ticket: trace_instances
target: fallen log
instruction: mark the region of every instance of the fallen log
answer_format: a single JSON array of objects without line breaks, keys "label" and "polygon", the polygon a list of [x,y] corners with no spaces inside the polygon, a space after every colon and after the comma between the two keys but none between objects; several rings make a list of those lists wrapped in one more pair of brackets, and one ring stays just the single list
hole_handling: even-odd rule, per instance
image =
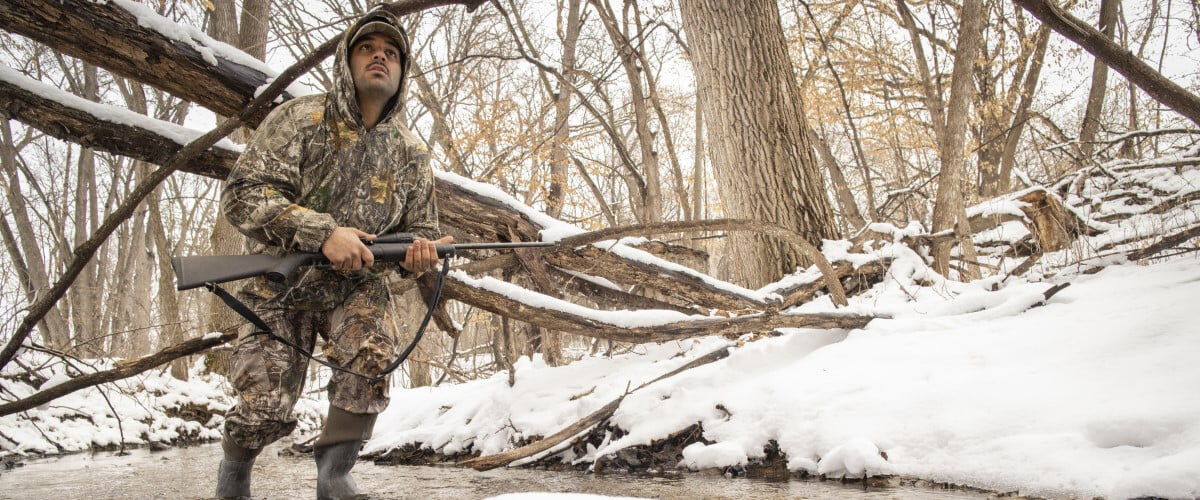
[{"label": "fallen log", "polygon": [[230,342],[238,336],[236,330],[219,334],[214,333],[180,342],[153,354],[132,360],[121,361],[112,369],[86,374],[38,392],[18,400],[0,405],[0,416],[28,410],[58,398],[85,388],[130,377],[155,367],[160,366],[181,357],[201,352],[212,347]]},{"label": "fallen log", "polygon": [[[69,55],[123,76],[144,82],[182,98],[202,105],[224,116],[236,115],[249,103],[256,89],[266,84],[273,75],[245,60],[235,60],[228,56],[237,52],[250,61],[254,58],[225,44],[213,40],[197,30],[179,37],[187,40],[168,38],[153,27],[153,21],[141,25],[138,15],[143,9],[153,13],[150,7],[138,4],[123,7],[120,2],[96,2],[88,0],[6,0],[0,3],[0,24],[5,30],[28,37]],[[247,118],[248,125],[257,125],[269,111],[268,107]]]},{"label": "fallen log", "polygon": [[1180,245],[1192,239],[1200,237],[1200,225],[1197,225],[1164,237],[1145,248],[1134,251],[1127,254],[1129,259],[1134,260],[1140,260],[1152,257],[1157,254],[1163,251]]},{"label": "fallen log", "polygon": [[[159,131],[177,129],[179,137],[196,132],[167,122],[155,120],[126,109],[89,102],[0,66],[0,114],[9,119],[15,119],[57,138],[102,151],[118,154],[157,165],[165,164],[185,146],[178,141],[168,138],[141,125],[153,123]],[[221,179],[227,175],[239,155],[239,151],[218,145],[205,149],[180,167],[181,171]]]},{"label": "fallen log", "polygon": [[642,236],[676,232],[721,230],[728,231],[752,231],[769,235],[796,246],[807,259],[825,276],[828,289],[835,305],[844,306],[848,304],[845,291],[835,277],[835,273],[829,262],[815,246],[801,235],[777,225],[769,224],[760,221],[744,219],[716,219],[675,222],[666,222],[611,228],[573,236],[561,240],[560,244],[573,246],[629,236]]},{"label": "fallen log", "polygon": [[513,462],[551,449],[564,441],[587,431],[611,417],[626,396],[655,383],[688,370],[720,360],[729,356],[731,346],[726,346],[695,359],[631,390],[580,420],[552,435],[524,446],[512,450],[462,461],[455,465],[473,468],[481,472],[508,465]]},{"label": "fallen log", "polygon": [[[659,322],[646,321],[643,326],[622,326],[597,318],[615,311],[600,311],[564,302],[526,290],[521,293],[535,295],[537,299],[519,300],[505,293],[485,288],[483,280],[476,280],[461,273],[451,273],[444,282],[443,293],[446,298],[465,302],[493,313],[517,319],[542,328],[571,333],[587,337],[634,343],[657,342],[720,334],[734,334],[769,331],[778,328],[860,329],[875,317],[851,314],[817,313],[808,314],[758,313],[732,317],[696,317]],[[557,307],[549,307],[540,304],[551,304]],[[580,311],[576,315],[568,310]]]}]

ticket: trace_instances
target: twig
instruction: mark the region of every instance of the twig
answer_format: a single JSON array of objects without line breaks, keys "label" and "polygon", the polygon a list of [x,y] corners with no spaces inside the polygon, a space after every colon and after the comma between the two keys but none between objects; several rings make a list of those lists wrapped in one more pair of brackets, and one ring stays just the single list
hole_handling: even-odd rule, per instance
[{"label": "twig", "polygon": [[563,441],[588,430],[611,416],[627,395],[662,380],[696,367],[714,362],[729,356],[731,346],[727,345],[693,360],[631,390],[627,387],[624,394],[580,420],[552,435],[524,446],[504,452],[478,457],[460,462],[456,465],[470,467],[482,471],[494,469],[550,449]]}]

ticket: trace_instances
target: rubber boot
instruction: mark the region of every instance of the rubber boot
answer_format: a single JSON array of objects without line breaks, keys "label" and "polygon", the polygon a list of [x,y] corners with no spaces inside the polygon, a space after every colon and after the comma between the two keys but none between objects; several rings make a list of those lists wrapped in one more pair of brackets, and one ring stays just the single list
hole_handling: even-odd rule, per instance
[{"label": "rubber boot", "polygon": [[216,497],[222,499],[250,499],[251,470],[254,462],[261,449],[255,449],[243,448],[232,440],[227,434],[223,434],[221,443],[224,453],[224,457],[220,462],[218,474]]},{"label": "rubber boot", "polygon": [[376,418],[376,414],[354,414],[331,406],[322,434],[314,444],[314,457],[318,468],[317,489],[317,500],[339,500],[361,498],[350,472],[356,462],[359,451],[364,441],[370,437]]}]

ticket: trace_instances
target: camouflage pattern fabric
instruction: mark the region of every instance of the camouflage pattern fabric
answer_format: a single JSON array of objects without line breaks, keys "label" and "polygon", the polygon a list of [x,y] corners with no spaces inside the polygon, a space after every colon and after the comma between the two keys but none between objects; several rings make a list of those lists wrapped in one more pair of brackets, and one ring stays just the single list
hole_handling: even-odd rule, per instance
[{"label": "camouflage pattern fabric", "polygon": [[[259,448],[291,433],[297,423],[290,415],[304,384],[308,360],[293,349],[265,335],[257,334],[253,325],[244,325],[230,360],[230,378],[239,401],[226,415],[226,433],[240,445],[249,448]],[[276,334],[311,351],[319,336],[325,339],[325,356],[335,364],[369,376],[377,375],[394,359],[397,349],[397,340],[393,330],[386,328],[385,311],[389,299],[387,288],[371,284],[354,290],[344,303],[330,313],[309,311],[269,310],[260,315]],[[328,385],[329,400],[332,405],[352,413],[376,414],[385,409],[389,401],[388,380],[369,382],[363,378],[335,370]]]},{"label": "camouflage pattern fabric", "polygon": [[[401,112],[408,68],[408,41],[401,40],[401,86],[377,125],[368,130],[363,127],[348,62],[349,37],[367,22],[383,20],[403,31],[396,18],[382,11],[372,11],[348,31],[336,52],[334,89],[324,94],[296,98],[277,107],[262,122],[228,178],[221,195],[226,218],[249,239],[248,252],[281,255],[296,252],[316,253],[337,226],[349,226],[374,234],[409,232],[431,240],[439,236],[428,151],[403,123]],[[395,356],[396,339],[383,320],[388,300],[385,275],[403,271],[397,263],[381,263],[353,273],[307,267],[281,284],[262,277],[249,280],[236,295],[255,311],[280,335],[312,350],[318,336],[327,338],[324,348],[330,361],[368,375],[378,374]],[[308,360],[290,348],[264,335],[249,335],[253,327],[248,324],[231,360],[232,381],[240,401],[227,414],[226,431],[240,445],[257,449],[290,433],[296,425],[290,414],[303,385]],[[335,372],[329,386],[331,405],[353,413],[378,413],[388,405],[387,380],[372,384],[352,375]]]},{"label": "camouflage pattern fabric", "polygon": [[[222,194],[225,217],[250,239],[249,252],[281,255],[298,251],[316,253],[337,226],[349,226],[374,234],[406,231],[431,240],[438,238],[437,211],[434,200],[432,171],[427,150],[402,122],[403,96],[409,62],[402,55],[400,88],[378,123],[370,130],[364,129],[346,54],[351,43],[345,36],[336,53],[335,89],[327,93],[292,99],[273,110],[260,125],[226,181]],[[399,270],[399,263],[378,263],[370,269],[349,273],[308,268],[281,285],[268,282],[264,277],[252,281],[243,291],[258,297],[272,297],[277,305],[312,310],[330,310],[344,299],[354,281]],[[383,11],[372,11],[346,33],[354,33],[364,23],[383,19],[400,29],[397,20]],[[401,53],[407,54],[408,44],[402,41]]]}]

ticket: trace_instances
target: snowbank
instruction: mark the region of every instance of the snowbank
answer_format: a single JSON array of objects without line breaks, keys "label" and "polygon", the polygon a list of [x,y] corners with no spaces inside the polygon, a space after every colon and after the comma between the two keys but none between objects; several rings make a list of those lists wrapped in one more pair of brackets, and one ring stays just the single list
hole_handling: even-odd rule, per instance
[{"label": "snowbank", "polygon": [[[219,439],[224,421],[223,415],[234,403],[228,383],[219,375],[203,374],[199,363],[192,369],[189,381],[176,380],[162,369],[156,369],[134,377],[75,392],[32,410],[0,417],[0,456],[18,456],[66,453],[121,446],[122,439],[126,445],[176,444]],[[0,378],[0,390],[7,400],[25,396],[69,379],[71,375],[63,364],[46,356],[24,353],[21,359],[25,364],[46,365],[37,373],[46,380],[34,388],[35,380],[22,380],[28,372],[13,363]],[[300,433],[315,433],[319,428],[327,409],[323,391],[300,398],[294,413]],[[112,367],[113,360],[89,360],[91,367],[78,362],[72,364],[80,371],[104,370]]]},{"label": "snowbank", "polygon": [[[564,460],[588,462],[630,446],[644,445],[699,422],[707,442],[686,447],[680,466],[695,468],[737,466],[761,458],[771,440],[787,455],[789,469],[833,477],[896,474],[1034,495],[1194,497],[1200,495],[1200,380],[1200,333],[1193,305],[1200,299],[1200,262],[1193,258],[1148,266],[1120,265],[1095,274],[1069,277],[1072,284],[1041,307],[1032,308],[1051,284],[992,279],[966,284],[944,280],[922,287],[912,277],[921,271],[902,258],[892,263],[889,279],[853,299],[849,308],[893,315],[852,332],[794,330],[737,347],[729,358],[687,372],[628,395],[610,422],[626,432],[581,456],[563,456]],[[722,338],[639,346],[635,353],[610,359],[589,358],[564,367],[548,367],[536,359],[518,362],[515,386],[508,387],[504,374],[459,385],[396,391],[367,451],[381,451],[417,443],[445,454],[473,451],[488,454],[510,449],[517,440],[554,433],[643,382],[727,343]],[[808,312],[830,309],[826,298],[803,305]]]}]

